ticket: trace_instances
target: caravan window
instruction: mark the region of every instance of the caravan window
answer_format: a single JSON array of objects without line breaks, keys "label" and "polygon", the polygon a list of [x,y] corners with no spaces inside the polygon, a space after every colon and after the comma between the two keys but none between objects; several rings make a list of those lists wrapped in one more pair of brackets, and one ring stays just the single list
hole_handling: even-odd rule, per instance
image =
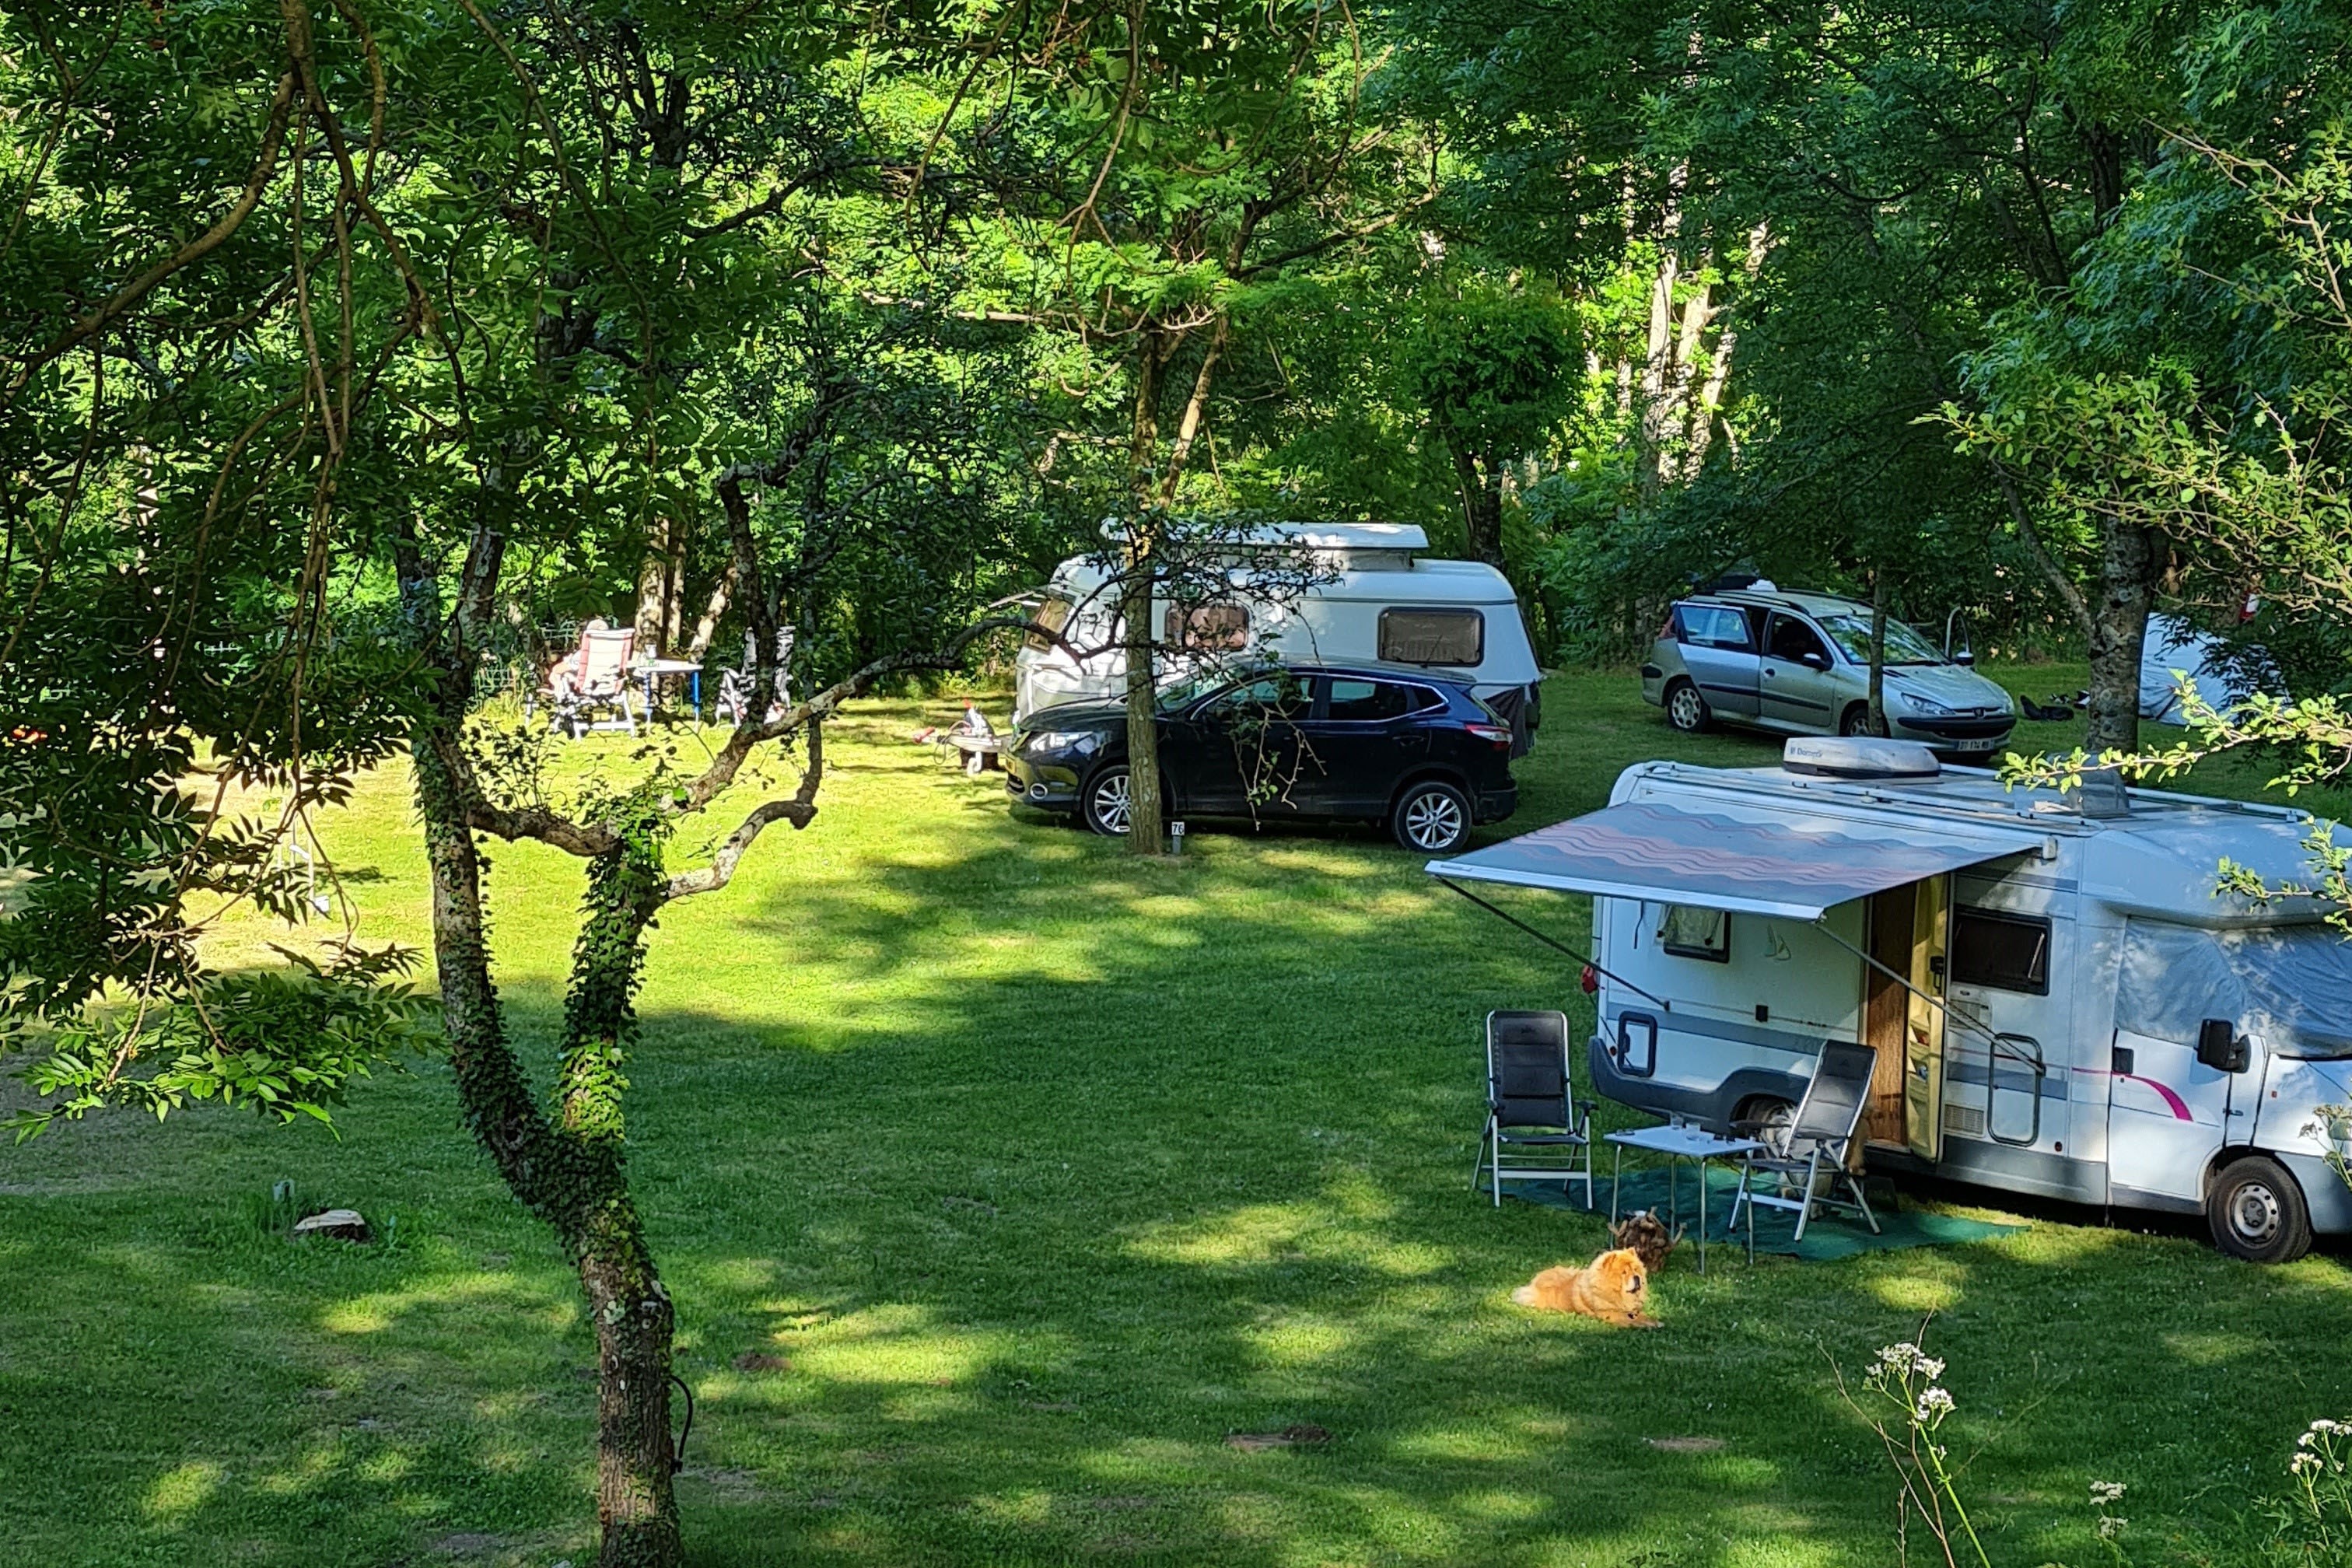
[{"label": "caravan window", "polygon": [[1954,983],[2037,995],[2047,994],[2051,930],[2049,921],[1970,907],[1955,908],[1951,940],[1950,977]]},{"label": "caravan window", "polygon": [[1475,609],[1392,607],[1382,610],[1379,622],[1378,656],[1382,661],[1426,666],[1475,666],[1483,661],[1484,616]]},{"label": "caravan window", "polygon": [[1024,636],[1024,646],[1034,651],[1045,651],[1059,647],[1048,633],[1057,636],[1066,631],[1075,603],[1065,595],[1055,594],[1046,597],[1033,618],[1036,626]]},{"label": "caravan window", "polygon": [[1171,605],[1165,614],[1164,639],[1168,645],[1189,650],[1240,651],[1248,646],[1249,616],[1245,605],[1231,603],[1213,603],[1187,607]]},{"label": "caravan window", "polygon": [[1721,963],[1728,963],[1729,915],[1727,911],[1679,905],[1665,905],[1656,933],[1661,947],[1671,955],[1703,959]]}]

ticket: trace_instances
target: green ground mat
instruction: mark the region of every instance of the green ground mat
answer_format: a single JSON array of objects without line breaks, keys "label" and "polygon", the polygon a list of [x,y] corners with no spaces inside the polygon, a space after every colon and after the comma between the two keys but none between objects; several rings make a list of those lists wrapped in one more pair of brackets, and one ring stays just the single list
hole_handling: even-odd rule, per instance
[{"label": "green ground mat", "polygon": [[[1894,1210],[1873,1202],[1883,1232],[1874,1236],[1860,1219],[1833,1212],[1816,1211],[1801,1243],[1793,1238],[1796,1216],[1792,1212],[1760,1206],[1754,1211],[1756,1251],[1789,1256],[1810,1261],[1832,1261],[1867,1252],[1974,1242],[2026,1229],[2025,1223],[1995,1223],[1910,1209]],[[1744,1215],[1738,1236],[1727,1235],[1726,1227],[1738,1178],[1735,1170],[1711,1165],[1707,1169],[1708,1248],[1728,1245],[1744,1250],[1747,1226]],[[1650,1207],[1664,1214],[1669,1199],[1668,1174],[1661,1169],[1625,1172],[1618,1203],[1620,1214]],[[1544,1206],[1583,1213],[1582,1188],[1521,1183],[1507,1186],[1509,1196]],[[1697,1197],[1694,1172],[1686,1166],[1675,1175],[1679,1220],[1693,1231],[1683,1246],[1691,1247],[1696,1228]],[[1605,1222],[1612,1205],[1611,1179],[1595,1175],[1594,1198],[1599,1217]]]}]

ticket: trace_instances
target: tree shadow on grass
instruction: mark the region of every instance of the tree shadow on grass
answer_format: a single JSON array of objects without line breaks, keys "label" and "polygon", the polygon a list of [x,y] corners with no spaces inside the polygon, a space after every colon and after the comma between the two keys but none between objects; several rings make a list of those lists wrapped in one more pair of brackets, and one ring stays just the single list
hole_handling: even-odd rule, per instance
[{"label": "tree shadow on grass", "polygon": [[[636,1187],[682,1313],[681,1369],[701,1402],[683,1489],[695,1558],[709,1564],[1088,1562],[1853,1564],[1887,1561],[1892,1493],[1874,1441],[1838,1400],[1833,1379],[1932,1313],[1960,1412],[1949,1432],[2002,1561],[2089,1561],[2087,1480],[2130,1481],[2135,1519],[2180,1557],[2206,1551],[2309,1416],[2352,1407],[2337,1346],[2352,1321],[2352,1277],[2333,1258],[2253,1271],[2189,1242],[2054,1224],[1971,1248],[1661,1276],[1662,1331],[1631,1334],[1510,1308],[1509,1287],[1601,1244],[1597,1220],[1469,1196],[1481,1016],[1492,1006],[1588,1006],[1561,961],[1454,900],[1370,835],[1211,836],[1180,863],[1137,863],[1107,841],[1009,821],[1000,795],[881,760],[828,787],[827,829],[766,844],[733,890],[670,910],[655,940],[631,1110]],[[81,1130],[16,1154],[0,1220],[0,1390],[25,1548],[41,1562],[579,1562],[591,1505],[589,1342],[568,1268],[465,1142],[443,1074],[367,1086],[337,1145],[210,1117]],[[235,1231],[238,1202],[284,1174],[311,1192],[403,1214],[399,1246],[344,1252],[257,1244]],[[557,1021],[545,951],[508,902],[500,913],[541,964],[509,968],[514,1020],[542,1063]],[[1223,1438],[1307,1422],[1328,1444],[1244,1454]],[[1568,809],[1607,779],[1542,784]],[[1587,914],[1564,900],[1552,928],[1572,941]],[[572,876],[532,895],[572,905]]]},{"label": "tree shadow on grass", "polygon": [[[1883,1562],[1892,1500],[1874,1441],[1836,1397],[1832,1362],[1855,1368],[1931,1311],[1966,1409],[1956,1431],[1989,1526],[2033,1558],[2089,1550],[2088,1478],[2129,1474],[2194,1537],[2228,1516],[2209,1473],[2214,1458],[2282,1451],[2304,1418],[2343,1405],[2352,1384],[2314,1353],[2352,1321],[2336,1265],[2252,1271],[2183,1244],[2053,1226],[1988,1247],[1662,1279],[1666,1331],[1640,1336],[1515,1312],[1504,1293],[1536,1268],[1599,1246],[1597,1222],[1468,1200],[1478,1016],[1489,1005],[1558,1005],[1561,977],[1386,867],[1292,843],[1183,869],[1134,865],[1074,837],[1094,903],[1080,908],[1025,845],[963,851],[956,881],[989,891],[990,923],[913,896],[938,863],[869,860],[855,893],[793,886],[789,918],[858,948],[862,985],[888,994],[759,1029],[656,1013],[639,1074],[689,1070],[709,1093],[646,1097],[665,1165],[690,1149],[704,1202],[690,1217],[648,1195],[667,1256],[725,1258],[734,1283],[704,1289],[698,1358],[748,1346],[792,1362],[773,1375],[716,1371],[706,1395],[713,1470],[711,1562],[749,1562],[779,1539],[809,1561],[1051,1561],[1090,1555],[1220,1561]],[[1334,1433],[1328,1448],[1242,1455],[1222,1438],[1301,1421]],[[1008,961],[991,927],[1026,933]]]}]

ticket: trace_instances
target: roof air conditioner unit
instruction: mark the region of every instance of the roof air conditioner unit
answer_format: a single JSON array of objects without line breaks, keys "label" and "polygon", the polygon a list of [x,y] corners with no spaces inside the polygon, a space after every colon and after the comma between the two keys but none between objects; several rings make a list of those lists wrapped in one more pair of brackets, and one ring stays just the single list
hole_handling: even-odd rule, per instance
[{"label": "roof air conditioner unit", "polygon": [[1785,742],[1783,770],[1797,774],[1847,779],[1903,779],[1933,778],[1940,773],[1940,763],[1926,745],[1913,742],[1859,737],[1795,737]]}]

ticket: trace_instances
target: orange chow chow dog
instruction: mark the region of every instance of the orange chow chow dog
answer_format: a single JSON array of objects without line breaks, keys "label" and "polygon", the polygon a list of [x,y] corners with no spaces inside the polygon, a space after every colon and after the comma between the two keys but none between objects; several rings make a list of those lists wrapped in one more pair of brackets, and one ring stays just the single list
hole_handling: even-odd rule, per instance
[{"label": "orange chow chow dog", "polygon": [[1662,1326],[1642,1310],[1648,1289],[1647,1271],[1639,1255],[1629,1247],[1601,1252],[1587,1268],[1557,1267],[1539,1272],[1528,1285],[1518,1288],[1511,1294],[1514,1302],[1538,1310],[1579,1313],[1620,1325],[1646,1328]]}]

